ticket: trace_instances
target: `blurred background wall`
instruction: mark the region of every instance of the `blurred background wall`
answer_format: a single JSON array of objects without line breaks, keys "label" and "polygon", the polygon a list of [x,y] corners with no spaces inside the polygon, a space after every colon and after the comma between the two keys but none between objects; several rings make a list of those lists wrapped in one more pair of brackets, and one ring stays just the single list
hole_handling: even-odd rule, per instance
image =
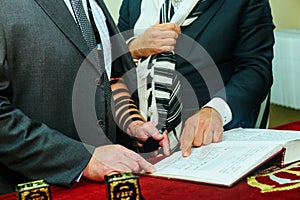
[{"label": "blurred background wall", "polygon": [[115,21],[116,23],[119,15],[119,10],[122,0],[104,0],[105,3],[109,10]]},{"label": "blurred background wall", "polygon": [[300,28],[300,0],[270,0],[271,7],[275,25],[276,25],[277,29],[283,29]]}]

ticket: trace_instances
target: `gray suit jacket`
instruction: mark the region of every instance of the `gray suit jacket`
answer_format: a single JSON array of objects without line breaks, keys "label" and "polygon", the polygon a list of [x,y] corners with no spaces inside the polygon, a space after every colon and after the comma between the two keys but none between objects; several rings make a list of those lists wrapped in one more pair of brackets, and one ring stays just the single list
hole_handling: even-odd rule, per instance
[{"label": "gray suit jacket", "polygon": [[[70,185],[73,180],[84,169],[90,158],[95,145],[100,145],[107,142],[105,136],[97,124],[97,120],[93,121],[89,120],[89,113],[84,113],[82,118],[80,114],[87,108],[94,108],[96,112],[96,118],[106,122],[109,129],[106,133],[115,139],[112,118],[108,119],[103,107],[104,103],[104,91],[103,86],[96,86],[94,80],[100,76],[91,60],[87,59],[84,66],[80,68],[89,51],[78,27],[71,15],[63,0],[12,0],[8,1],[1,1],[0,16],[0,194],[12,191],[17,183],[30,180],[43,179],[51,184]],[[111,40],[113,52],[113,64],[112,77],[119,77],[134,66],[122,37],[116,36]],[[103,2],[99,0],[98,2],[106,16],[109,31],[111,35],[116,35],[118,31]],[[80,135],[78,129],[91,133],[85,142],[92,145],[83,145],[80,141],[84,134]],[[77,88],[73,86],[78,75],[79,67],[84,73],[84,78],[75,84],[86,86]],[[81,127],[74,127],[73,115],[84,122],[77,122]],[[95,93],[83,90],[91,87]],[[131,82],[135,85],[135,79],[130,77]],[[72,110],[72,103],[76,110]],[[81,105],[80,109],[75,108]]]}]

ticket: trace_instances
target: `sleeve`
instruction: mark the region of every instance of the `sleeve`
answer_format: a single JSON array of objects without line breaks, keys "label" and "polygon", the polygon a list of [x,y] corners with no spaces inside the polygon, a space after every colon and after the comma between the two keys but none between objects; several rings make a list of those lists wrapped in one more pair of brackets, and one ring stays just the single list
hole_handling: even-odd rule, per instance
[{"label": "sleeve", "polygon": [[236,45],[233,52],[233,64],[235,68],[234,74],[226,86],[227,101],[233,113],[233,118],[226,128],[241,126],[242,127],[250,125],[245,121],[252,120],[254,124],[256,119],[249,119],[249,116],[256,116],[252,114],[258,111],[258,107],[268,94],[273,83],[272,70],[273,49],[274,41],[273,31],[274,27],[272,20],[271,12],[269,4],[267,0],[250,0],[241,12],[239,20],[238,37]]},{"label": "sleeve", "polygon": [[214,97],[207,103],[202,107],[210,107],[218,111],[222,118],[223,122],[223,126],[224,126],[229,123],[232,119],[232,115],[231,110],[226,101],[224,101],[224,99],[218,97]]},{"label": "sleeve", "polygon": [[129,20],[129,0],[123,0],[119,11],[119,16],[117,25],[120,31],[120,32],[125,31],[130,29]]},{"label": "sleeve", "polygon": [[18,109],[13,107],[9,101],[2,95],[0,97],[0,151],[1,164],[12,170],[30,179],[43,179],[49,183],[53,184],[70,185],[74,178],[80,174],[87,164],[93,151],[93,147],[87,146],[78,141],[72,139],[55,130],[51,129],[44,124],[33,120],[28,117]]},{"label": "sleeve", "polygon": [[[131,3],[130,0],[123,0],[119,11],[119,16],[117,25],[125,40],[127,40],[134,36],[133,29],[134,29],[134,25],[139,15],[140,11],[139,5],[140,0],[133,0]],[[131,12],[132,9],[134,9],[134,12]]]},{"label": "sleeve", "polygon": [[12,104],[11,100],[13,95],[10,81],[8,77],[10,67],[6,59],[7,55],[6,50],[5,33],[0,22],[0,164],[12,171],[25,177],[32,180],[42,179],[51,184],[56,184],[69,186],[73,182],[74,178],[80,174],[87,164],[95,147],[86,146],[80,142],[70,138],[40,122],[32,119]]}]

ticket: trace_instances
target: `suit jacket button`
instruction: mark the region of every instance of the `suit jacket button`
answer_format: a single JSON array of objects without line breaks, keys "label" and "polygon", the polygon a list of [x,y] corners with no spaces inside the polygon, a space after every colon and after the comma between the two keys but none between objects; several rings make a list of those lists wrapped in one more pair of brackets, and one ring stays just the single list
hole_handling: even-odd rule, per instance
[{"label": "suit jacket button", "polygon": [[95,81],[96,86],[100,86],[102,81],[101,80],[100,78],[97,78]]},{"label": "suit jacket button", "polygon": [[97,123],[98,126],[103,127],[105,124],[106,123],[102,120],[98,120]]}]

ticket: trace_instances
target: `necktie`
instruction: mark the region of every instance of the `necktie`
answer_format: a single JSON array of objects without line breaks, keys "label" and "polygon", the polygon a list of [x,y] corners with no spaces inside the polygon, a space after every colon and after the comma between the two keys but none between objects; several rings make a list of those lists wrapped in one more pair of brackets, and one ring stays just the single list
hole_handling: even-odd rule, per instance
[{"label": "necktie", "polygon": [[[96,61],[98,70],[100,71],[101,78],[98,81],[98,85],[99,87],[102,83],[104,85],[105,97],[106,106],[105,107],[105,112],[107,112],[110,119],[112,116],[112,112],[111,108],[112,97],[110,83],[107,74],[105,70],[105,67],[103,59],[103,52],[99,50],[95,51],[95,49],[97,46],[96,38],[100,44],[100,37],[96,27],[94,21],[92,13],[89,13],[90,18],[90,22],[87,17],[87,16],[83,7],[82,0],[70,0],[76,19],[79,26],[81,30],[83,36],[90,50]],[[102,124],[104,123],[99,124],[106,134],[108,132],[106,124],[108,123],[106,119],[106,123]],[[87,1],[88,7],[89,12],[91,12],[91,7],[90,9],[89,1]],[[114,141],[114,138],[110,138],[113,139]],[[97,36],[97,38],[94,37]]]},{"label": "necktie", "polygon": [[70,0],[75,16],[78,24],[81,30],[83,36],[90,50],[93,50],[96,46],[96,42],[93,30],[91,24],[88,19],[84,9],[83,7],[82,0]]}]

